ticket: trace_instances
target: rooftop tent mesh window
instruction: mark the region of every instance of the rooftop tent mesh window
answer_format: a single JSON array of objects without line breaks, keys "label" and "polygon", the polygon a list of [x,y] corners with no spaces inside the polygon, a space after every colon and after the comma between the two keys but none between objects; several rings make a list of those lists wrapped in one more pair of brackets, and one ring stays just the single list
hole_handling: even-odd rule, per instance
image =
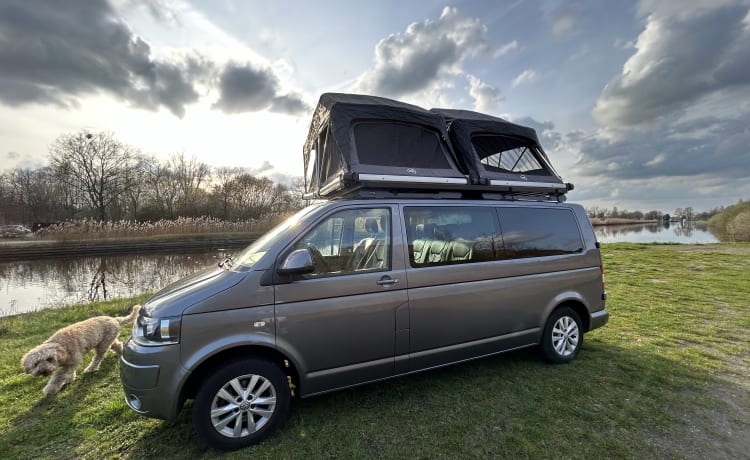
[{"label": "rooftop tent mesh window", "polygon": [[413,124],[385,121],[369,121],[356,123],[353,128],[354,139],[359,163],[365,165],[385,165],[396,167],[451,169],[438,132],[418,125]]},{"label": "rooftop tent mesh window", "polygon": [[305,179],[306,185],[308,191],[312,190],[316,190],[319,186],[319,177],[317,165],[317,147],[310,150],[307,164],[305,169],[306,175]]},{"label": "rooftop tent mesh window", "polygon": [[521,173],[529,173],[545,175],[549,175],[548,171],[543,167],[535,157],[532,146],[517,138],[508,136],[498,135],[482,134],[472,136],[471,142],[482,164],[490,171]]},{"label": "rooftop tent mesh window", "polygon": [[342,166],[341,156],[337,148],[329,125],[321,131],[314,148],[310,152],[306,171],[308,175],[306,179],[309,190],[314,190],[323,185],[326,180],[337,175]]},{"label": "rooftop tent mesh window", "polygon": [[321,172],[321,177],[326,179],[337,176],[343,167],[342,158],[331,131],[331,127],[329,124],[321,133],[319,137],[318,146],[320,154],[319,157],[318,162]]}]

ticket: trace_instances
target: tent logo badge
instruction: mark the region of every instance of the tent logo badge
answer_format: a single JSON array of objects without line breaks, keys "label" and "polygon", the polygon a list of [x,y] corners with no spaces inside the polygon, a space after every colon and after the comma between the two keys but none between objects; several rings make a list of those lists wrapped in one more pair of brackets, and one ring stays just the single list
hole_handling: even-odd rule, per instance
[{"label": "tent logo badge", "polygon": [[409,168],[405,171],[410,174],[415,175],[417,174],[417,172],[415,168]]},{"label": "tent logo badge", "polygon": [[527,181],[528,180],[526,176],[524,175],[520,175],[519,178],[524,181]]}]

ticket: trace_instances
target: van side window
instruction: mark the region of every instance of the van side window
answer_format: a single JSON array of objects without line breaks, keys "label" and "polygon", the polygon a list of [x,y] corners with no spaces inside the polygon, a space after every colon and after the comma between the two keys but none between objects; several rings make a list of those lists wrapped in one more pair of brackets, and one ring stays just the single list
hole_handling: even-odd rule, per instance
[{"label": "van side window", "polygon": [[503,207],[498,209],[505,253],[499,258],[510,259],[558,255],[578,253],[583,252],[583,243],[579,229],[572,212],[566,209],[532,208],[521,208]]},{"label": "van side window", "polygon": [[390,269],[391,239],[390,210],[363,208],[342,211],[331,215],[312,229],[295,245],[295,249],[307,248],[311,253],[316,270],[307,277],[320,277]]},{"label": "van side window", "polygon": [[499,233],[496,214],[493,208],[485,207],[405,207],[404,211],[406,224],[410,263],[412,267],[418,267],[490,261],[495,259],[495,249]]}]

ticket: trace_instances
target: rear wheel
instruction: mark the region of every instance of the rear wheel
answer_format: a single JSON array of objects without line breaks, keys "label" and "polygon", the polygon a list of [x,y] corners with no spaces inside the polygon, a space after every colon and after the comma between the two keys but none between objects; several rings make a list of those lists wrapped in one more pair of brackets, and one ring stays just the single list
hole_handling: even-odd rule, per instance
[{"label": "rear wheel", "polygon": [[287,419],[289,409],[290,395],[288,384],[283,372],[276,364],[263,360],[241,360],[226,365],[220,368],[207,379],[197,393],[194,403],[192,417],[196,432],[209,446],[222,450],[234,450],[260,442],[267,437]]},{"label": "rear wheel", "polygon": [[566,363],[571,361],[576,358],[583,343],[583,327],[579,314],[569,307],[560,307],[553,312],[548,319],[544,329],[541,347],[544,357],[549,361],[553,363]]}]

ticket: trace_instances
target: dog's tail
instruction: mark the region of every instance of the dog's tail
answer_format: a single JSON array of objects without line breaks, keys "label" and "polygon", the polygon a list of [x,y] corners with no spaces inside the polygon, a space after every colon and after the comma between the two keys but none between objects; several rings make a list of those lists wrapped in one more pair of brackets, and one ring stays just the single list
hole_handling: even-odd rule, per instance
[{"label": "dog's tail", "polygon": [[123,325],[134,321],[138,314],[140,309],[141,309],[141,305],[135,305],[132,310],[130,314],[131,315],[120,317],[115,318],[118,322],[119,324]]}]

